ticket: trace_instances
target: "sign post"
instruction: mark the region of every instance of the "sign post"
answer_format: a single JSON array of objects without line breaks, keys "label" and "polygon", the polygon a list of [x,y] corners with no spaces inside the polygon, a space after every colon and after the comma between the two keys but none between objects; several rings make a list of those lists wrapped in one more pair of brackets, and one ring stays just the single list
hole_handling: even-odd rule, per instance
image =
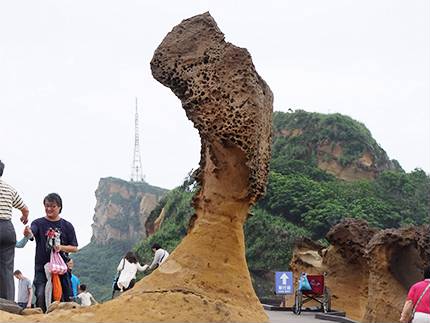
[{"label": "sign post", "polygon": [[292,272],[276,272],[275,275],[275,293],[278,294],[292,294],[294,293],[293,288],[293,278]]},{"label": "sign post", "polygon": [[[293,286],[293,276],[292,272],[276,272],[275,275],[275,294],[279,295],[290,295],[294,293]],[[286,306],[286,300],[285,296],[284,296],[283,305],[281,306]]]}]

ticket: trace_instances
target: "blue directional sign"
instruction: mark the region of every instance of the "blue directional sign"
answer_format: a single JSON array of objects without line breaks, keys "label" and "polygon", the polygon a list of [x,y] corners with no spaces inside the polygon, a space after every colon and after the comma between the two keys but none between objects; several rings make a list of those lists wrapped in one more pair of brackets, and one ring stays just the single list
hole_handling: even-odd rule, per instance
[{"label": "blue directional sign", "polygon": [[275,293],[278,294],[293,294],[293,277],[292,272],[276,272],[275,275]]}]

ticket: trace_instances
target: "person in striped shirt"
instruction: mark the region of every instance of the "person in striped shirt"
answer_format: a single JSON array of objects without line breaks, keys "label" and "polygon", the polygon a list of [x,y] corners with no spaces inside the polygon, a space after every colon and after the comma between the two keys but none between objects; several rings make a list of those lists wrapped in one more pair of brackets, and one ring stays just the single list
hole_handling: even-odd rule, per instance
[{"label": "person in striped shirt", "polygon": [[13,301],[15,292],[13,276],[14,266],[14,260],[16,240],[16,234],[11,220],[13,207],[21,211],[22,215],[20,219],[23,224],[27,224],[28,220],[29,210],[22,199],[14,188],[2,180],[5,164],[0,160],[0,298],[7,299]]}]

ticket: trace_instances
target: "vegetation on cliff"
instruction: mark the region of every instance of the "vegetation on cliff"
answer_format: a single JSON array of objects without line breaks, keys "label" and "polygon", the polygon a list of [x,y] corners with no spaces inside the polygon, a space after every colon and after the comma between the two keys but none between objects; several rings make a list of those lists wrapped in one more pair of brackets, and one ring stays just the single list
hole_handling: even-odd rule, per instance
[{"label": "vegetation on cliff", "polygon": [[[348,117],[339,115],[323,115],[299,111],[295,113],[286,113],[278,112],[274,114],[274,126],[275,132],[271,165],[272,169],[265,197],[257,203],[245,225],[246,253],[249,268],[253,276],[254,284],[259,294],[266,294],[270,292],[264,284],[259,283],[267,270],[286,270],[290,261],[294,240],[298,237],[304,236],[316,239],[323,239],[330,228],[345,217],[365,219],[373,226],[381,228],[398,227],[409,224],[418,225],[429,222],[429,212],[430,178],[420,168],[406,174],[395,161],[390,161],[363,124],[357,122]],[[139,243],[136,247],[138,254],[145,259],[151,256],[150,245],[156,241],[162,243],[171,252],[186,233],[189,219],[193,213],[191,203],[193,192],[186,189],[184,184],[166,195],[159,207],[149,217],[155,220],[164,206],[164,221],[156,233]],[[345,165],[354,163],[365,151],[372,152],[372,157],[381,171],[375,180],[364,179],[353,181],[340,180],[319,168],[315,151],[321,143],[340,143],[344,153],[343,160]],[[284,135],[287,129],[300,129],[291,139]]]},{"label": "vegetation on cliff", "polygon": [[165,215],[160,227],[156,232],[138,243],[135,248],[140,259],[148,264],[152,259],[153,255],[151,247],[156,242],[161,244],[163,248],[172,251],[179,243],[186,234],[187,232],[189,220],[194,213],[194,210],[191,204],[194,193],[194,190],[190,190],[187,186],[183,185],[172,190],[162,199],[157,207],[151,213],[148,219],[157,219],[163,209]]},{"label": "vegetation on cliff", "polygon": [[[273,121],[274,131],[270,176],[266,195],[254,207],[244,227],[245,235],[247,262],[252,275],[254,286],[260,296],[272,293],[268,282],[274,279],[268,271],[288,269],[295,239],[302,236],[323,240],[328,230],[345,217],[364,219],[372,226],[382,228],[400,227],[406,225],[419,225],[430,222],[429,214],[430,178],[424,171],[417,169],[409,173],[404,172],[396,161],[390,160],[382,148],[378,145],[364,125],[348,117],[337,114],[327,115],[298,111],[294,113],[275,112]],[[173,250],[187,232],[189,220],[194,213],[192,206],[192,199],[196,189],[192,184],[193,178],[189,176],[182,185],[166,194],[149,216],[146,225],[147,231],[154,230],[157,221],[158,230],[134,246],[142,262],[147,264],[152,258],[151,245],[156,241],[169,251]],[[341,154],[334,155],[324,154],[325,159],[335,158],[346,167],[361,167],[358,161],[365,152],[369,153],[373,162],[373,169],[367,169],[377,175],[373,181],[366,177],[352,181],[341,180],[318,167],[318,150],[323,146],[336,146],[340,147]],[[91,258],[100,259],[100,253],[91,253],[91,245],[84,248],[77,256],[78,262]],[[123,251],[115,253],[114,260],[111,265],[107,264],[103,270],[110,280]],[[89,264],[84,276],[90,278],[90,287],[97,271],[91,274]],[[110,291],[110,286],[104,286],[104,298]]]},{"label": "vegetation on cliff", "polygon": [[97,203],[95,209],[93,228],[93,235],[90,243],[73,256],[76,262],[74,273],[80,278],[81,282],[87,284],[92,293],[100,300],[110,299],[112,282],[116,272],[116,266],[127,251],[131,250],[133,245],[146,236],[145,224],[150,214],[167,190],[150,185],[145,182],[131,182],[111,177],[100,179],[96,193]]},{"label": "vegetation on cliff", "polygon": [[[396,161],[390,161],[384,150],[379,146],[365,125],[349,117],[337,113],[333,114],[310,113],[302,110],[297,110],[293,113],[275,112],[273,118],[273,122],[274,136],[272,150],[272,159],[271,166],[273,170],[289,168],[290,164],[298,160],[307,162],[308,166],[317,166],[318,157],[317,154],[321,146],[339,144],[342,148],[342,152],[339,158],[339,162],[344,167],[358,160],[364,153],[369,152],[375,159],[375,164],[382,169],[399,169],[400,167]],[[325,154],[324,158],[331,158],[336,157]]]},{"label": "vegetation on cliff", "polygon": [[274,216],[282,218],[303,228],[307,229],[313,239],[322,239],[330,228],[340,220],[347,217],[352,218],[360,218],[368,221],[371,226],[382,228],[395,228],[409,224],[419,225],[429,222],[429,211],[428,198],[430,191],[430,183],[429,178],[424,171],[417,169],[410,173],[391,171],[385,171],[373,181],[366,180],[351,182],[340,181],[335,179],[331,180],[316,180],[304,173],[300,174],[289,173],[285,174],[271,172],[266,196],[257,204]]}]

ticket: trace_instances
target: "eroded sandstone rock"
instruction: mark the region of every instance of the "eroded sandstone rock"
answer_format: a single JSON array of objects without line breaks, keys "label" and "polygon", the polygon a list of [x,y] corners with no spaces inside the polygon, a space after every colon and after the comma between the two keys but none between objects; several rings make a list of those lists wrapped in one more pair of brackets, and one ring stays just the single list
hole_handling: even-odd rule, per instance
[{"label": "eroded sandstone rock", "polygon": [[43,314],[43,310],[41,308],[37,307],[38,308],[28,308],[24,309],[21,313],[21,315],[28,315]]},{"label": "eroded sandstone rock", "polygon": [[309,244],[296,248],[291,265],[296,277],[302,271],[313,273],[327,272],[327,285],[330,289],[332,294],[332,306],[337,309],[346,311],[349,317],[362,322],[397,322],[408,290],[412,284],[421,279],[424,266],[430,264],[430,237],[429,226],[379,230],[369,227],[365,221],[357,219],[346,219],[331,229],[327,235],[330,245],[325,251],[320,252],[323,256],[320,262],[316,261],[310,263],[306,255],[317,253],[320,248]]},{"label": "eroded sandstone rock", "polygon": [[157,49],[151,62],[151,67],[154,77],[163,84],[171,89],[181,101],[187,115],[199,132],[202,141],[200,169],[200,182],[204,181],[203,173],[209,160],[213,163],[214,171],[219,172],[222,168],[223,157],[216,154],[217,148],[213,145],[218,145],[228,149],[237,148],[245,154],[244,160],[249,172],[249,178],[246,197],[254,201],[264,193],[267,179],[270,149],[272,107],[273,96],[269,87],[257,73],[247,50],[225,42],[224,35],[219,29],[212,17],[207,13],[183,21],[170,32]]},{"label": "eroded sandstone rock", "polygon": [[80,308],[80,306],[78,303],[74,302],[62,302],[56,301],[52,303],[51,303],[47,310],[47,313],[50,313],[59,310],[67,310]]},{"label": "eroded sandstone rock", "polygon": [[16,314],[21,314],[21,313],[23,309],[16,303],[12,301],[6,299],[0,298],[0,312],[2,311],[11,313]]},{"label": "eroded sandstone rock", "polygon": [[359,263],[363,261],[366,254],[366,249],[369,242],[373,236],[377,231],[376,229],[370,227],[366,221],[358,219],[345,219],[339,224],[330,229],[326,236],[331,245],[336,246],[338,252],[344,257],[346,261],[353,263]]},{"label": "eroded sandstone rock", "polygon": [[363,322],[392,322],[398,320],[406,297],[407,292],[412,284],[422,279],[422,270],[426,265],[430,265],[430,235],[429,226],[415,227],[382,230],[374,235],[367,246],[367,255],[369,275],[368,288],[368,296],[369,300],[366,306]]},{"label": "eroded sandstone rock", "polygon": [[[272,108],[272,93],[267,85],[256,72],[250,56],[246,50],[225,42],[224,37],[211,16],[207,13],[183,21],[168,34],[157,49],[151,62],[151,67],[154,77],[173,91],[181,101],[187,115],[199,132],[202,145],[200,167],[196,177],[200,188],[194,199],[195,214],[190,232],[163,266],[144,282],[144,287],[151,280],[171,293],[184,293],[201,298],[207,313],[204,317],[195,316],[194,320],[249,321],[266,321],[266,317],[252,287],[244,253],[243,224],[247,217],[249,208],[265,191],[270,155]],[[175,275],[177,282],[170,282],[171,275]]]},{"label": "eroded sandstone rock", "polygon": [[[272,92],[257,73],[247,50],[225,42],[224,36],[208,12],[183,21],[168,34],[155,52],[151,65],[154,77],[173,91],[180,99],[188,117],[199,131],[202,145],[200,167],[197,178],[200,189],[194,200],[196,212],[188,234],[165,262],[152,274],[138,282],[135,287],[110,302],[88,308],[53,312],[43,318],[47,322],[121,322],[126,320],[132,322],[262,322],[268,319],[254,292],[246,262],[243,225],[248,215],[249,208],[264,192],[267,180],[271,141]],[[7,320],[20,321],[16,316]]]}]

